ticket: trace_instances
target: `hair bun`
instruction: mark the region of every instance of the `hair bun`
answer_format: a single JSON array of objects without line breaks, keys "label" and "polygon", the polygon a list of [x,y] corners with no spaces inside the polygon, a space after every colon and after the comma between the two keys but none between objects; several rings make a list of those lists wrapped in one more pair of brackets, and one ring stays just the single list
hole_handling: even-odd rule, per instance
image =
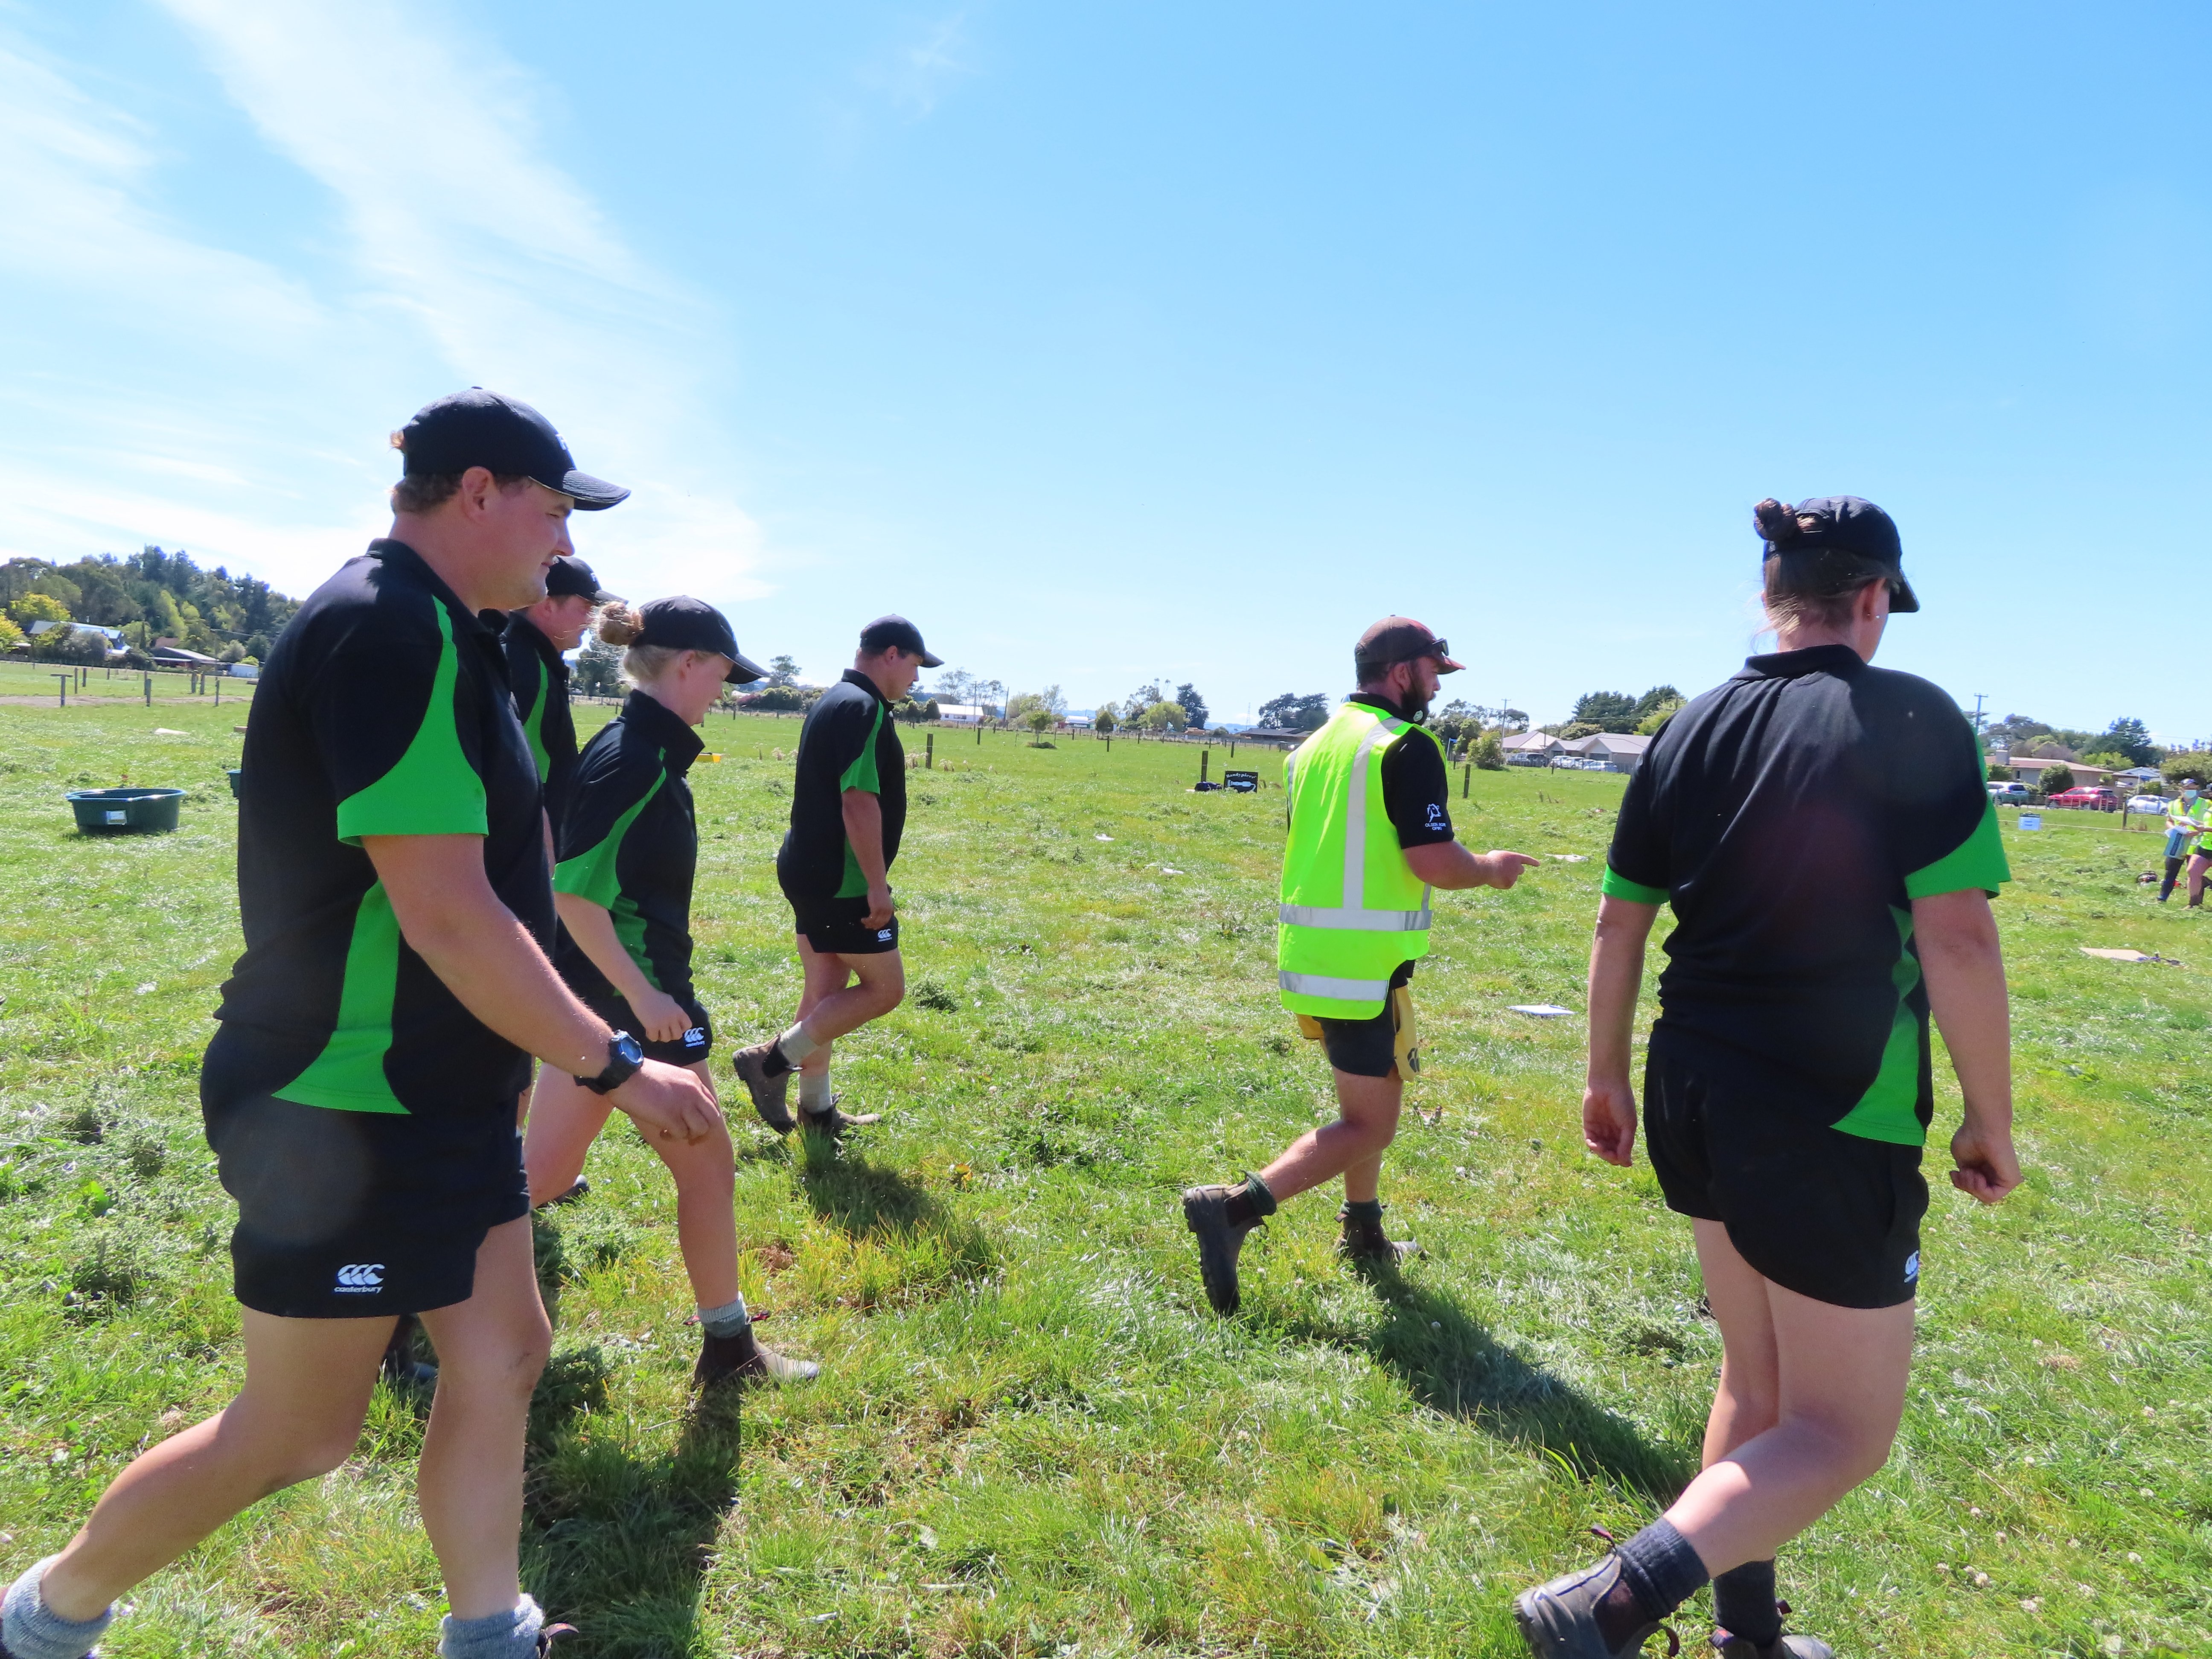
[{"label": "hair bun", "polygon": [[1773,498],[1768,498],[1759,502],[1753,508],[1755,528],[1765,541],[1778,549],[1797,540],[1803,532],[1797,514],[1791,507]]},{"label": "hair bun", "polygon": [[601,606],[596,615],[595,629],[599,638],[609,645],[626,647],[637,641],[643,631],[644,623],[641,614],[636,608],[622,600],[611,600]]}]

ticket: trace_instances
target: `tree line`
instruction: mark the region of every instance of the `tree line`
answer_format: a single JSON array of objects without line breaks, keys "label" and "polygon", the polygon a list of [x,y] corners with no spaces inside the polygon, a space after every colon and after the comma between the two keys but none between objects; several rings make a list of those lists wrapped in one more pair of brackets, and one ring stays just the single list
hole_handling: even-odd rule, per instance
[{"label": "tree line", "polygon": [[[161,639],[226,662],[264,660],[300,604],[254,576],[231,577],[225,568],[203,568],[187,553],[148,545],[133,556],[98,555],[64,565],[23,556],[0,564],[0,649],[28,644],[34,655],[59,661],[100,663],[111,649],[106,638],[75,624],[119,629],[129,649],[142,658]],[[30,638],[33,623],[66,624],[45,629]]]}]

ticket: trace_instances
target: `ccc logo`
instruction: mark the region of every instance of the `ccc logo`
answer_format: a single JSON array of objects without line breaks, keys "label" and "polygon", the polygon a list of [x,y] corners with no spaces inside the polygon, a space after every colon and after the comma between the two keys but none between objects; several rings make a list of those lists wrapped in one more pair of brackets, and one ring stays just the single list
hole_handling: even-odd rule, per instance
[{"label": "ccc logo", "polygon": [[337,1271],[335,1289],[346,1291],[372,1291],[380,1289],[385,1264],[349,1264],[342,1267]]}]

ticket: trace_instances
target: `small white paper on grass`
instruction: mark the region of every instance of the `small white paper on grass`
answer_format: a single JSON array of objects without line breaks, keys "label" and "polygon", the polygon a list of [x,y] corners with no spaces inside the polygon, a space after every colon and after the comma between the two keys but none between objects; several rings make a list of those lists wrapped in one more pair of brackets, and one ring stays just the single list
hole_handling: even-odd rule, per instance
[{"label": "small white paper on grass", "polygon": [[1099,832],[1093,836],[1096,841],[1103,842],[1111,842],[1116,839],[1113,836]]},{"label": "small white paper on grass", "polygon": [[1573,1010],[1551,1004],[1531,1004],[1528,1005],[1509,1005],[1509,1011],[1544,1018],[1571,1016]]},{"label": "small white paper on grass", "polygon": [[2102,959],[2130,963],[2164,963],[2171,965],[2180,965],[2176,959],[2130,949],[2080,947],[2083,954]]},{"label": "small white paper on grass", "polygon": [[1588,861],[1587,855],[1571,854],[1551,854],[1550,857],[1556,861],[1572,862]]}]

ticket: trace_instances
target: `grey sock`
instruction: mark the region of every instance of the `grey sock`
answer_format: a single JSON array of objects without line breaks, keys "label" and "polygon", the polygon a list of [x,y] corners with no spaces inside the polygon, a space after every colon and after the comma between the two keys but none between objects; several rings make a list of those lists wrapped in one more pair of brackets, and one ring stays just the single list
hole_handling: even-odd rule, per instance
[{"label": "grey sock", "polygon": [[1771,1559],[1741,1565],[1717,1576],[1712,1580],[1716,1622],[1719,1626],[1760,1648],[1771,1645],[1782,1633],[1782,1617],[1776,1597],[1775,1563]]},{"label": "grey sock", "polygon": [[1695,1549],[1664,1516],[1617,1547],[1622,1564],[1622,1576],[1647,1619],[1663,1620],[1707,1582],[1710,1576]]},{"label": "grey sock", "polygon": [[458,1620],[449,1614],[441,1620],[439,1644],[441,1659],[535,1659],[538,1636],[544,1624],[544,1613],[533,1599],[525,1594],[511,1610],[471,1620]]},{"label": "grey sock", "polygon": [[15,1581],[0,1601],[0,1640],[13,1659],[84,1659],[115,1615],[112,1606],[89,1620],[68,1621],[46,1606],[38,1589],[46,1571],[58,1557],[49,1557],[34,1564]]},{"label": "grey sock", "polygon": [[733,1337],[742,1333],[750,1323],[749,1311],[741,1294],[730,1302],[714,1309],[699,1308],[697,1316],[701,1328],[708,1336],[717,1338]]}]

